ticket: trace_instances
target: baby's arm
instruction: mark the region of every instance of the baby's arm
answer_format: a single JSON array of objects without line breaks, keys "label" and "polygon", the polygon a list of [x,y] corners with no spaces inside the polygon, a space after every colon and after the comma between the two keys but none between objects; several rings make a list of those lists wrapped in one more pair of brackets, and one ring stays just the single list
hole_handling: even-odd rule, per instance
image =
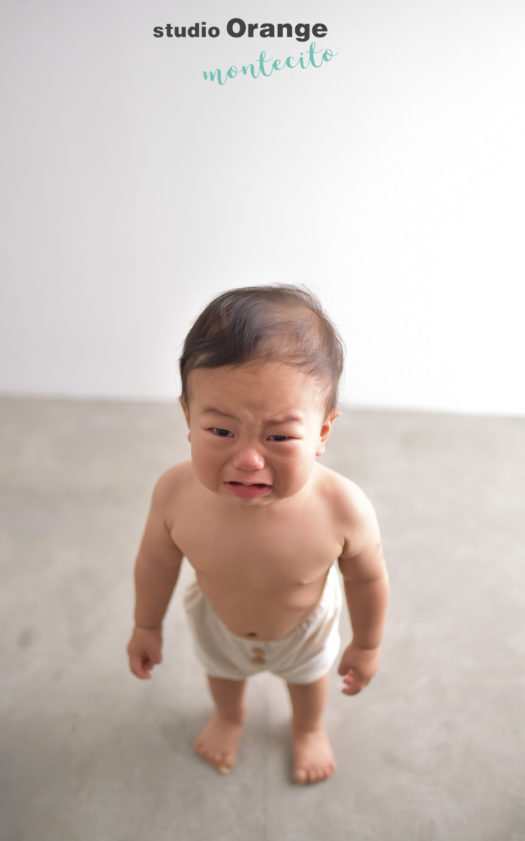
[{"label": "baby's arm", "polygon": [[339,565],[343,576],[346,596],[353,633],[353,640],[343,653],[338,673],[344,676],[344,694],[353,695],[361,691],[373,677],[379,667],[379,648],[383,635],[389,592],[388,579],[376,516],[371,504],[367,498],[359,493],[357,512],[352,518],[352,539],[346,542],[343,552],[339,559]]},{"label": "baby's arm", "polygon": [[135,564],[135,627],[127,649],[131,671],[139,678],[144,679],[150,678],[152,667],[162,661],[162,623],[179,574],[182,558],[182,554],[171,538],[165,514],[170,496],[171,480],[168,473],[163,475],[156,484],[144,533]]}]

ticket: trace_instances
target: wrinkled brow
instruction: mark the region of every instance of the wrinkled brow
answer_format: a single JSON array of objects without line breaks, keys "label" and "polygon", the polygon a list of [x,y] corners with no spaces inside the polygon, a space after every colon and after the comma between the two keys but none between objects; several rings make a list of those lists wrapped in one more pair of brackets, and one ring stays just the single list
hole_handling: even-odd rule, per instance
[{"label": "wrinkled brow", "polygon": [[[272,424],[297,423],[303,423],[303,416],[291,414],[289,415],[277,416],[268,420],[267,423]],[[206,407],[201,410],[205,413],[215,414],[222,417],[234,419],[234,416],[228,413],[214,407]]]}]

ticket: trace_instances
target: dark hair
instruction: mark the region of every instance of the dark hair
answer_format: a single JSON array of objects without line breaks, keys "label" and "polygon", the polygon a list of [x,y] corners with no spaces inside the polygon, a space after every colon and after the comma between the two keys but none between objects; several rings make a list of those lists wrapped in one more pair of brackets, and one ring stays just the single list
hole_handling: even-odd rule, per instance
[{"label": "dark hair", "polygon": [[327,410],[336,407],[339,382],[343,367],[344,354],[342,341],[314,295],[304,288],[291,285],[241,287],[221,294],[208,305],[197,319],[186,337],[180,362],[183,397],[188,400],[187,383],[189,374],[193,369],[237,365],[250,361],[274,359],[303,368],[326,385]]}]

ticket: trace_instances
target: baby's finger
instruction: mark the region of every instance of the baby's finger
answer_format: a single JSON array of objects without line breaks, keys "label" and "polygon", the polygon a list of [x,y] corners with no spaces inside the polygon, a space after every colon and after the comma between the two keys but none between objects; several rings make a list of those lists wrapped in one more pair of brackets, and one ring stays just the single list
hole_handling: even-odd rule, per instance
[{"label": "baby's finger", "polygon": [[147,679],[151,678],[151,671],[150,673],[151,664],[149,658],[139,654],[135,654],[130,656],[130,669],[135,676],[141,679]]},{"label": "baby's finger", "polygon": [[345,685],[342,691],[344,694],[351,695],[355,695],[362,689],[357,679],[353,670],[349,670],[343,679],[343,682]]},{"label": "baby's finger", "polygon": [[344,688],[341,693],[350,696],[354,696],[360,693],[362,689],[362,687],[361,686],[357,686],[353,688]]}]

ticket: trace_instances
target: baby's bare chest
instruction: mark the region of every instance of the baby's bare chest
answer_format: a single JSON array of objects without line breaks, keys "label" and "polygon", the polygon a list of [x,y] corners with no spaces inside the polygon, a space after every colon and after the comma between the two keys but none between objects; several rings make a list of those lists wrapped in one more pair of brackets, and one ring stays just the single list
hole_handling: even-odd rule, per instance
[{"label": "baby's bare chest", "polygon": [[234,634],[268,640],[279,639],[288,633],[314,609],[321,596],[329,568],[342,551],[343,540],[322,509],[315,509],[285,518],[272,516],[235,518],[217,516],[213,511],[190,516],[191,512],[175,521],[172,531],[173,539],[195,570],[198,583],[222,620]]},{"label": "baby's bare chest", "polygon": [[286,522],[269,519],[260,523],[248,520],[244,523],[229,522],[213,516],[186,519],[175,525],[172,534],[174,540],[195,570],[200,579],[206,579],[210,582],[228,581],[236,589],[256,589],[262,591],[302,588],[323,576],[342,550],[342,540],[327,518],[317,512],[309,517],[291,518]]}]

